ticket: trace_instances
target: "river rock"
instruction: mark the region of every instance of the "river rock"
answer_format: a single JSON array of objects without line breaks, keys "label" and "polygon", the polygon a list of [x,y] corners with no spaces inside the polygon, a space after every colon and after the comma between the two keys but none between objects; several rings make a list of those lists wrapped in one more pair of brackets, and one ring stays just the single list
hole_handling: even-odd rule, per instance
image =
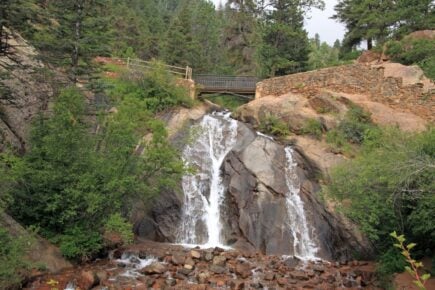
[{"label": "river rock", "polygon": [[167,267],[164,264],[157,262],[152,263],[152,264],[145,267],[140,270],[141,273],[148,274],[162,274],[167,271]]},{"label": "river rock", "polygon": [[185,261],[185,265],[195,266],[195,261],[190,257],[188,257]]},{"label": "river rock", "polygon": [[80,279],[78,283],[82,289],[90,289],[95,286],[98,285],[99,281],[100,281],[97,275],[93,271],[83,270],[80,275]]},{"label": "river rock", "polygon": [[225,268],[221,266],[215,265],[211,264],[213,265],[210,265],[209,270],[214,273],[217,274],[221,274],[226,272],[226,269]]},{"label": "river rock", "polygon": [[225,256],[219,255],[221,256],[215,256],[213,259],[213,265],[224,266],[225,266],[227,258]]},{"label": "river rock", "polygon": [[208,272],[202,272],[197,275],[197,279],[200,284],[205,284],[207,283],[210,276],[210,273]]},{"label": "river rock", "polygon": [[201,257],[201,253],[195,250],[191,250],[193,251],[190,251],[190,256],[195,259],[200,259]]},{"label": "river rock", "polygon": [[214,256],[212,252],[206,252],[204,256],[205,261],[209,262],[209,261],[213,260]]},{"label": "river rock", "polygon": [[241,262],[237,264],[235,270],[236,274],[245,279],[252,275],[251,266],[247,263],[241,263]]},{"label": "river rock", "polygon": [[174,254],[171,259],[173,264],[176,265],[182,265],[185,263],[185,259],[186,260],[184,255],[176,254]]}]

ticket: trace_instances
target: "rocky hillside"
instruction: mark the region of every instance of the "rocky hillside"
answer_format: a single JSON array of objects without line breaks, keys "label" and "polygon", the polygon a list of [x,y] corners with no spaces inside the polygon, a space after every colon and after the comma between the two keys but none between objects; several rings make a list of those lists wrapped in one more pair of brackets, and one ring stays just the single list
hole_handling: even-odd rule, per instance
[{"label": "rocky hillside", "polygon": [[11,33],[11,39],[9,40],[10,50],[7,55],[0,55],[0,152],[8,145],[21,153],[25,152],[29,127],[33,119],[39,112],[47,110],[49,106],[50,99],[54,94],[54,83],[62,81],[45,65],[39,60],[39,56],[36,50],[30,45],[17,33]]},{"label": "rocky hillside", "polygon": [[404,131],[420,131],[425,129],[427,125],[435,122],[435,86],[433,82],[426,78],[421,70],[416,66],[406,66],[395,63],[385,63],[380,65],[362,64],[355,64],[318,70],[264,80],[257,85],[257,94],[255,100],[239,108],[234,115],[237,119],[248,123],[257,128],[270,116],[274,116],[284,123],[292,134],[288,138],[325,173],[345,157],[335,152],[325,141],[307,136],[304,132],[310,123],[316,122],[321,124],[321,130],[328,131],[336,127],[353,105],[358,105],[371,114],[373,122],[382,126],[397,126]]}]

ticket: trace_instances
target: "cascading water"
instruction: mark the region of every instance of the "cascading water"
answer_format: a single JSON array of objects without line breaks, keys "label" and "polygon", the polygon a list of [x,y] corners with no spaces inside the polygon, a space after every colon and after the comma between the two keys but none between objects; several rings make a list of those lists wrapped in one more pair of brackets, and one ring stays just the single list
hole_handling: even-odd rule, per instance
[{"label": "cascading water", "polygon": [[297,164],[293,159],[293,149],[290,147],[286,147],[285,152],[287,161],[286,174],[286,184],[289,190],[289,191],[286,197],[286,204],[288,215],[288,220],[289,226],[292,230],[294,241],[293,248],[294,246],[294,255],[304,260],[318,259],[316,256],[318,249],[314,237],[314,230],[309,227],[305,213],[303,201],[301,199],[299,194],[300,188],[300,184],[299,179],[296,173]]},{"label": "cascading water", "polygon": [[237,121],[230,118],[230,113],[215,113],[211,115],[206,115],[198,126],[199,132],[198,138],[193,144],[187,145],[183,152],[183,158],[186,164],[194,169],[196,173],[185,175],[182,180],[182,187],[184,192],[185,198],[180,229],[177,238],[178,242],[184,244],[201,244],[208,247],[223,246],[221,239],[222,224],[220,210],[221,204],[224,199],[225,190],[222,181],[221,172],[220,168],[225,157],[230,151],[236,143],[237,129]]}]

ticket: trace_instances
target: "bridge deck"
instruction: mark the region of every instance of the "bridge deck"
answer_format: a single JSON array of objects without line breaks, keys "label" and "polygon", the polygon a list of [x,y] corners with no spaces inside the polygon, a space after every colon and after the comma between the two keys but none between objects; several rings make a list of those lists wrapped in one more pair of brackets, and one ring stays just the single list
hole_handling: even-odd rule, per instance
[{"label": "bridge deck", "polygon": [[196,84],[200,84],[200,93],[208,93],[229,92],[243,94],[254,94],[256,89],[256,83],[260,80],[256,77],[250,76],[228,76],[206,75],[195,75],[193,78]]}]

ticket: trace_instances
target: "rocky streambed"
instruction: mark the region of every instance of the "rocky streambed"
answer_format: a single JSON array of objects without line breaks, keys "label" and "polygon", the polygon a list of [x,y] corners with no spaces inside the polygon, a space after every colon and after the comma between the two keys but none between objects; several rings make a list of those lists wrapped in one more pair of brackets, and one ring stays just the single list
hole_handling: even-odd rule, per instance
[{"label": "rocky streambed", "polygon": [[302,261],[295,257],[285,256],[265,255],[258,252],[245,252],[234,250],[226,250],[219,248],[201,249],[148,241],[144,241],[128,248],[116,250],[110,254],[110,258],[98,261],[92,264],[66,270],[56,275],[35,276],[33,280],[25,289],[152,289],[362,289],[377,289],[375,284],[374,263],[362,261],[336,262],[332,263],[320,260],[314,261]]}]

